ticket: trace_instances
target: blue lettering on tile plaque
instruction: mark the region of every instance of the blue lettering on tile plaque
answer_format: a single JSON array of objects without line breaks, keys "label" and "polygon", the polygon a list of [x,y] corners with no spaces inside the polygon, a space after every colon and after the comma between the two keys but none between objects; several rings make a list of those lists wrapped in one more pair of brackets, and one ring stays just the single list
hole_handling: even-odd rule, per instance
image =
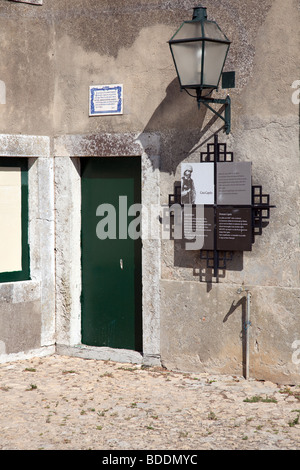
[{"label": "blue lettering on tile plaque", "polygon": [[91,116],[108,115],[123,114],[123,85],[117,84],[113,85],[108,85],[90,86],[89,109],[89,115]]}]

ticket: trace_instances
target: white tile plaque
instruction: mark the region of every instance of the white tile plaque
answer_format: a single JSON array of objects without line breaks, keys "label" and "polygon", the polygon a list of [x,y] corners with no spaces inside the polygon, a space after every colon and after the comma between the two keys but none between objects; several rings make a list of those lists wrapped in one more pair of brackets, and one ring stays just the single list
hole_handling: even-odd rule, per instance
[{"label": "white tile plaque", "polygon": [[123,114],[123,85],[119,84],[114,84],[110,85],[106,85],[90,86],[89,103],[89,116],[114,115]]}]

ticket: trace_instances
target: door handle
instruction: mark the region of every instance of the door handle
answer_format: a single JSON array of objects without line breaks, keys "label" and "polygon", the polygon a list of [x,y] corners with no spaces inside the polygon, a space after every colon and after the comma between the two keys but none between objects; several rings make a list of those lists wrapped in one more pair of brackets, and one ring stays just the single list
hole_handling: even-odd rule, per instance
[{"label": "door handle", "polygon": [[120,259],[120,267],[123,271],[123,261],[124,260]]}]

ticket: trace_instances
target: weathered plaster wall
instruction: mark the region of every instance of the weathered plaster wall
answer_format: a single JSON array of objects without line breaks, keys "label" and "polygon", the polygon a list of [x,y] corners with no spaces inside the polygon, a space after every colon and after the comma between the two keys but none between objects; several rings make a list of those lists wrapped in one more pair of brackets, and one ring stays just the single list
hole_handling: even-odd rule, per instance
[{"label": "weathered plaster wall", "polygon": [[[179,1],[156,0],[152,2],[128,0],[115,2],[88,0],[76,0],[69,2],[58,0],[49,1],[40,6],[0,0],[0,11],[2,58],[0,66],[0,79],[6,84],[7,106],[0,109],[1,131],[48,135],[71,133],[92,133],[96,131],[140,131],[145,129],[158,132],[182,129],[192,131],[200,128],[200,137],[209,135],[209,130],[202,127],[202,121],[206,122],[202,112],[196,113],[193,101],[184,93],[180,93],[167,42],[182,21],[190,18],[195,5],[192,0]],[[243,119],[248,122],[250,117],[268,118],[296,114],[290,99],[291,80],[297,79],[298,22],[297,2],[293,0],[285,2],[283,13],[280,1],[265,0],[261,3],[256,0],[238,2],[212,0],[208,8],[209,17],[218,21],[232,42],[225,69],[237,71],[236,88],[230,91],[234,103],[233,130],[235,134],[245,126]],[[125,111],[123,116],[108,117],[101,119],[88,117],[88,87],[94,83],[124,83],[125,95]],[[196,142],[199,133],[189,145],[191,150]]]},{"label": "weathered plaster wall", "polygon": [[[172,241],[162,240],[160,275],[160,352],[162,361],[166,366],[187,370],[213,369],[217,372],[242,373],[243,359],[241,334],[244,304],[236,290],[244,283],[252,292],[250,352],[250,375],[284,381],[299,381],[299,365],[292,362],[293,342],[300,339],[299,301],[299,106],[292,103],[292,83],[298,79],[299,15],[296,0],[271,0],[257,1],[211,0],[207,6],[209,18],[216,20],[232,41],[225,70],[236,70],[236,88],[230,91],[232,103],[232,132],[228,137],[220,131],[221,123],[208,111],[198,109],[193,99],[180,91],[167,42],[183,20],[190,19],[195,2],[191,0],[117,0],[113,2],[93,0],[44,0],[43,6],[0,0],[0,29],[1,49],[0,79],[2,83],[0,99],[0,130],[6,134],[48,135],[51,140],[51,155],[55,142],[57,211],[57,219],[61,224],[66,216],[66,197],[70,197],[69,210],[75,205],[67,188],[77,186],[74,160],[63,160],[75,157],[74,150],[84,142],[86,153],[101,156],[110,134],[112,140],[111,153],[120,156],[124,148],[117,141],[129,134],[141,139],[149,183],[151,170],[158,171],[148,155],[158,155],[160,162],[160,202],[165,204],[176,180],[180,180],[180,164],[184,161],[199,161],[199,152],[205,150],[215,131],[234,153],[235,161],[252,161],[253,183],[262,185],[277,208],[272,211],[269,224],[257,238],[251,253],[237,254],[218,284],[196,253],[185,252]],[[57,338],[68,346],[78,340],[79,309],[77,280],[71,280],[73,254],[71,248],[63,266],[59,261],[62,252],[57,251],[58,279],[68,278],[68,285],[57,282]],[[124,83],[124,115],[98,118],[88,116],[88,86],[109,83]],[[145,135],[159,142],[159,151],[146,151]],[[57,233],[57,244],[67,234]],[[75,221],[73,213],[67,221],[71,226]],[[226,96],[227,90],[219,90],[219,96]]]},{"label": "weathered plaster wall", "polygon": [[47,14],[43,6],[0,0],[0,33],[1,51],[0,78],[6,86],[6,103],[0,105],[0,124],[1,134],[51,135],[52,126],[51,103],[54,99],[53,66],[53,33],[52,16]]}]

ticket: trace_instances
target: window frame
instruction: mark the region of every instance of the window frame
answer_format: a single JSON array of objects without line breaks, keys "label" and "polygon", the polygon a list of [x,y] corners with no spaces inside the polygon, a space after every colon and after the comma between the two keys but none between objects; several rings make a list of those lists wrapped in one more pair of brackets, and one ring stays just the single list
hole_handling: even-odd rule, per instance
[{"label": "window frame", "polygon": [[30,255],[28,231],[29,219],[28,187],[28,158],[0,157],[0,167],[21,167],[21,218],[22,238],[21,242],[22,250],[22,255],[21,259],[22,267],[21,271],[0,272],[0,283],[30,280]]}]

